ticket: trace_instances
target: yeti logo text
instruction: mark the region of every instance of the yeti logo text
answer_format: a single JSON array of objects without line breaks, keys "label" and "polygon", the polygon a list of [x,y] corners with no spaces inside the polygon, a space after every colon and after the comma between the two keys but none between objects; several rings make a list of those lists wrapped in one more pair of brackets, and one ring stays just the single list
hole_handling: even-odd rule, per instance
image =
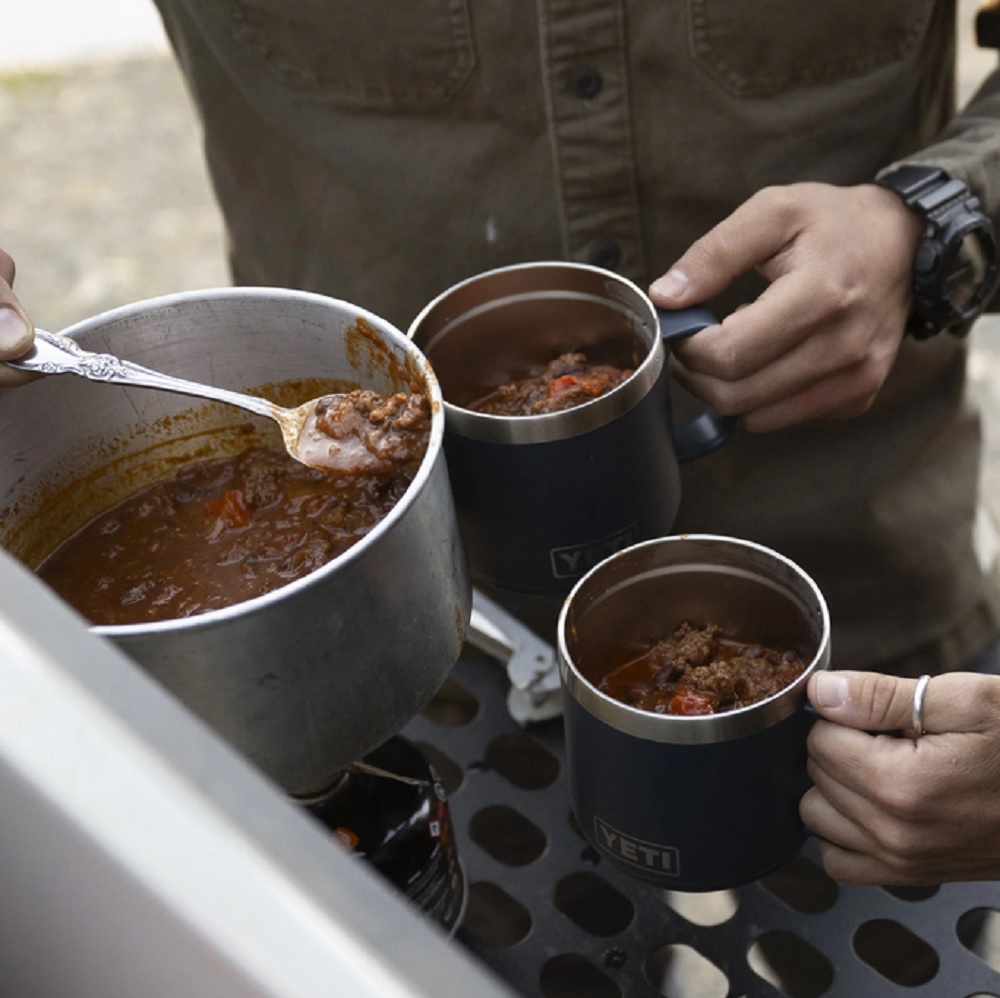
[{"label": "yeti logo text", "polygon": [[578,577],[611,555],[635,542],[636,530],[634,525],[630,525],[600,540],[577,545],[552,549],[550,555],[552,573],[554,577],[568,579]]},{"label": "yeti logo text", "polygon": [[647,870],[659,872],[671,876],[677,876],[680,872],[679,854],[676,848],[640,840],[622,834],[595,816],[594,825],[597,844],[607,853],[631,865]]}]

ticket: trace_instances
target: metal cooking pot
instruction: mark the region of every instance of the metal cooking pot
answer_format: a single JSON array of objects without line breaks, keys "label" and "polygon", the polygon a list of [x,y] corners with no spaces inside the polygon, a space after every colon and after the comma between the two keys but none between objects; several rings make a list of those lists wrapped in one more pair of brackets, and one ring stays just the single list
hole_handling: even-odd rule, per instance
[{"label": "metal cooking pot", "polygon": [[[419,349],[385,320],[347,303],[307,292],[241,287],[178,294],[129,305],[76,324],[64,331],[89,350],[116,354],[154,369],[239,390],[257,390],[288,406],[356,383],[380,392],[422,390],[430,396],[433,413],[429,448],[414,480],[395,508],[366,537],[326,566],[274,592],[225,609],[166,622],[92,628],[127,653],[251,761],[290,793],[307,793],[325,786],[338,771],[396,733],[432,697],[459,656],[471,610],[471,589],[442,451],[444,414],[437,380]],[[232,454],[254,443],[281,444],[275,425],[229,406],[202,404],[168,392],[102,385],[64,374],[0,393],[0,543],[30,567],[93,516],[191,460]]]},{"label": "metal cooking pot", "polygon": [[[666,888],[688,891],[722,890],[758,879],[792,857],[807,836],[798,812],[799,799],[808,787],[806,737],[816,714],[807,708],[805,690],[810,674],[830,664],[830,621],[825,599],[815,583],[798,565],[766,547],[735,538],[710,535],[678,535],[647,541],[612,556],[579,581],[563,606],[558,628],[560,668],[564,689],[567,761],[573,809],[583,834],[609,862],[633,876]],[[600,681],[627,650],[636,656],[684,622],[720,625],[724,636],[796,653],[807,666],[800,678],[769,698],[739,709],[703,717],[651,713],[618,701],[597,688]]]}]

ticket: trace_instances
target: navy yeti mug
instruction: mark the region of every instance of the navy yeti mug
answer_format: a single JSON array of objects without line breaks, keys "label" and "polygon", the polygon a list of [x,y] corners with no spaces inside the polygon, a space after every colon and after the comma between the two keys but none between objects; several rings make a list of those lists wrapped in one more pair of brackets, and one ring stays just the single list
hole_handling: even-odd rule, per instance
[{"label": "navy yeti mug", "polygon": [[[660,312],[635,284],[609,271],[575,263],[545,262],[510,266],[478,275],[447,290],[418,314],[407,333],[427,356],[441,385],[445,408],[445,452],[463,541],[473,579],[498,591],[563,598],[582,575],[612,552],[670,531],[681,499],[678,463],[703,456],[725,443],[735,423],[708,410],[685,422],[672,422],[667,357],[670,340],[695,333],[716,321],[705,309]],[[469,406],[498,386],[535,374],[560,354],[582,352],[588,360],[633,371],[621,385],[577,407],[542,414],[507,416],[479,412]]]},{"label": "navy yeti mug", "polygon": [[[563,687],[567,761],[572,807],[583,834],[611,865],[662,888],[690,891],[724,890],[762,877],[792,857],[806,840],[797,804],[809,785],[806,769],[806,739],[815,715],[807,708],[805,690],[810,674],[830,665],[830,622],[825,600],[814,582],[794,563],[771,549],[734,538],[709,535],[679,535],[644,542],[613,555],[580,580],[563,605],[557,629]],[[764,699],[727,712],[688,716],[638,709],[604,693],[597,687],[625,650],[630,658],[672,632],[681,622],[719,626],[722,636],[793,652],[805,667],[798,679]]]}]

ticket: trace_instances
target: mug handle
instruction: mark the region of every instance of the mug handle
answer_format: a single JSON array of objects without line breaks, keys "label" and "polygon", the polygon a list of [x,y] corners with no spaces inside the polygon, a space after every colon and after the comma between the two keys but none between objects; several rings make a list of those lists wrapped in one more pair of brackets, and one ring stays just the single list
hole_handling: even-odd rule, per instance
[{"label": "mug handle", "polygon": [[[703,456],[716,450],[730,438],[737,424],[737,417],[725,417],[709,409],[691,419],[674,425],[675,448],[678,461],[683,462]],[[688,309],[672,310],[656,309],[661,337],[666,345],[673,339],[689,336],[707,327],[719,323],[711,311],[702,307],[693,307]]]},{"label": "mug handle", "polygon": [[[805,713],[810,729],[816,721],[822,719],[822,716],[810,702],[806,699],[803,705],[803,709]],[[804,825],[804,830],[807,837],[819,841],[826,841],[820,836],[808,825]]]}]

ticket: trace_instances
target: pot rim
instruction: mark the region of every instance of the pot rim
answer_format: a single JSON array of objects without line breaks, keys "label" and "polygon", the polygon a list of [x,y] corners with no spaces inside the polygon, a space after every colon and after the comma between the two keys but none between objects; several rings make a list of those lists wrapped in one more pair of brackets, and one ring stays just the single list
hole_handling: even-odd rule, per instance
[{"label": "pot rim", "polygon": [[179,305],[236,299],[305,302],[321,306],[333,304],[342,307],[371,325],[383,340],[414,361],[419,370],[431,403],[431,431],[426,452],[412,481],[392,510],[362,538],[344,552],[314,571],[267,593],[229,606],[186,617],[132,624],[90,625],[91,632],[113,639],[126,639],[157,633],[169,633],[208,628],[229,620],[259,613],[261,609],[286,599],[360,558],[403,517],[425,486],[442,451],[444,431],[444,404],[440,386],[429,363],[418,346],[387,320],[353,303],[314,292],[262,286],[240,286],[202,289],[167,294],[123,305],[72,324],[61,331],[63,335],[74,337],[111,322],[140,318],[149,311]]},{"label": "pot rim", "polygon": [[[829,610],[825,598],[815,581],[796,563],[773,549],[749,540],[724,535],[691,533],[670,535],[641,542],[620,550],[595,566],[579,579],[563,602],[557,625],[557,639],[560,673],[565,690],[580,707],[601,721],[624,733],[655,742],[692,745],[722,742],[744,737],[779,723],[800,709],[807,709],[805,688],[813,672],[829,668],[831,658]],[[798,580],[810,594],[818,617],[820,636],[818,647],[800,677],[768,698],[738,709],[710,715],[684,716],[654,713],[624,703],[601,691],[582,674],[570,655],[566,633],[572,604],[582,589],[611,562],[641,550],[686,542],[708,542],[746,549],[778,563]],[[641,576],[622,582],[621,588],[625,588]],[[683,570],[683,566],[666,566],[664,570]],[[662,574],[654,569],[643,576]]]},{"label": "pot rim", "polygon": [[[636,283],[618,274],[593,265],[555,260],[540,260],[499,267],[476,274],[449,287],[426,305],[411,322],[405,336],[414,342],[428,316],[445,301],[461,290],[502,275],[545,270],[589,273],[633,296],[648,314],[652,336],[645,356],[627,380],[604,395],[567,410],[527,416],[507,416],[478,412],[444,400],[449,431],[471,439],[502,444],[535,444],[564,439],[590,431],[615,419],[640,402],[660,375],[665,365],[665,353],[654,304]],[[450,319],[435,333],[426,347],[419,347],[428,354],[436,341],[447,334],[455,324],[501,304],[541,298],[563,298],[588,299],[626,314],[632,310],[615,298],[557,288],[529,290],[486,301]]]}]

